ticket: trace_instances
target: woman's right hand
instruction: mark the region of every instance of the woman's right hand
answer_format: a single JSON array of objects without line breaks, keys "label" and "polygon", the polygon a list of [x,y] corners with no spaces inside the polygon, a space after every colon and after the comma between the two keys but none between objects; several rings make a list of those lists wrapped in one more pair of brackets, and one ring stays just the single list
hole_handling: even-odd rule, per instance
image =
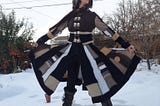
[{"label": "woman's right hand", "polygon": [[129,52],[132,52],[130,53],[135,52],[135,47],[132,45],[131,44],[128,48]]}]

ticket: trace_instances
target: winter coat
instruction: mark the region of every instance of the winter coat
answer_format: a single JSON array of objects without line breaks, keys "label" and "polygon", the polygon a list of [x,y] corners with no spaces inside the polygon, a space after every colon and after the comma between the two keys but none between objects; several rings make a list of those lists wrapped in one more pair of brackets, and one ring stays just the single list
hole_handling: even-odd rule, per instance
[{"label": "winter coat", "polygon": [[[80,11],[72,12],[67,15],[57,24],[51,28],[50,28],[48,33],[41,37],[38,41],[39,47],[33,49],[30,53],[30,58],[32,62],[36,76],[42,88],[47,94],[51,95],[56,89],[59,83],[63,81],[67,81],[67,73],[71,73],[68,67],[72,65],[77,67],[77,70],[79,70],[79,74],[77,77],[77,84],[83,84],[88,90],[89,94],[92,98],[93,103],[105,101],[115,94],[116,92],[120,90],[123,85],[128,81],[130,77],[133,73],[137,66],[140,60],[140,58],[133,53],[131,53],[127,50],[114,50],[104,47],[100,51],[94,44],[92,32],[95,27],[96,27],[103,32],[105,36],[110,37],[116,42],[118,42],[124,48],[130,47],[130,44],[122,39],[121,37],[102,21],[100,17],[95,13],[88,10],[82,10]],[[47,45],[43,43],[50,38],[52,38],[60,33],[67,26],[70,34],[67,44],[59,45]]]}]

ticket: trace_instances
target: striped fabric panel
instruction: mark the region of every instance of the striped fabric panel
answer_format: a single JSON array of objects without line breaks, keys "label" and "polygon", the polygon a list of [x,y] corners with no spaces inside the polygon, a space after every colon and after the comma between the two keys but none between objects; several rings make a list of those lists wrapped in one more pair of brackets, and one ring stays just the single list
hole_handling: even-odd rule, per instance
[{"label": "striped fabric panel", "polygon": [[43,75],[47,70],[48,70],[52,63],[50,60],[49,60],[45,62],[39,69]]},{"label": "striped fabric panel", "polygon": [[93,57],[95,59],[99,57],[89,45],[86,45],[87,49],[89,50]]},{"label": "striped fabric panel", "polygon": [[64,53],[70,45],[67,46],[59,51],[62,53]]},{"label": "striped fabric panel", "polygon": [[102,70],[108,67],[102,62],[101,61],[98,65],[99,69]]},{"label": "striped fabric panel", "polygon": [[54,71],[64,56],[65,58],[66,54],[67,56],[69,52],[71,47],[71,44],[70,44],[67,49],[64,53],[64,54],[61,55],[55,62],[55,63],[50,66],[46,73],[42,76],[44,81],[48,78],[50,74]]},{"label": "striped fabric panel", "polygon": [[129,67],[129,66],[131,63],[131,61],[134,56],[135,55],[131,53],[127,50],[118,50],[116,51],[114,50],[112,51],[107,55],[109,59],[110,58],[114,60],[114,61],[121,64],[125,67]]},{"label": "striped fabric panel", "polygon": [[109,88],[107,84],[106,83],[106,82],[103,77],[97,64],[95,60],[86,46],[84,44],[84,49],[87,56],[90,62],[92,67],[93,67],[93,72],[95,76],[95,77],[97,80],[99,88],[102,94],[104,94],[109,91]]},{"label": "striped fabric panel", "polygon": [[[117,84],[116,82],[108,70],[107,67],[104,62],[100,61],[102,62],[97,62],[96,60],[99,69],[103,76],[105,80],[108,87],[110,88]],[[95,51],[94,53],[94,50],[88,45],[87,47],[91,54],[95,60],[99,57],[98,54],[97,55]],[[111,52],[111,49],[105,48],[105,47],[100,50],[104,52],[107,54]],[[96,54],[97,56],[94,55]]]},{"label": "striped fabric panel", "polygon": [[52,55],[52,59],[54,62],[60,57],[56,55],[55,55],[53,57]]},{"label": "striped fabric panel", "polygon": [[110,88],[117,84],[115,80],[113,78],[111,74],[107,68],[107,66],[102,62],[101,61],[98,65],[99,68],[106,82],[106,83],[108,86]]},{"label": "striped fabric panel", "polygon": [[135,54],[131,53],[127,50],[120,50],[118,51],[112,51],[108,56],[110,57],[110,61],[120,70],[123,75],[125,75],[128,67],[130,66],[132,58],[133,58]]},{"label": "striped fabric panel", "polygon": [[105,70],[102,74],[106,82],[109,87],[110,88],[111,88],[116,85],[117,85],[116,81],[114,80],[110,72],[105,68]]},{"label": "striped fabric panel", "polygon": [[[44,91],[48,94],[52,94],[56,88],[59,82],[56,78],[53,77],[49,71],[53,71],[53,69],[50,69],[52,65],[56,63],[55,62],[62,56],[62,53],[60,53],[60,49],[61,51],[62,49],[67,47],[67,46],[71,44],[59,45],[61,46],[53,45],[49,45],[43,44],[45,45],[41,45],[38,47],[33,49],[29,54],[29,56],[33,64],[34,71],[36,75],[36,77],[40,85]],[[36,53],[36,57],[35,55]]]},{"label": "striped fabric panel", "polygon": [[115,60],[111,58],[110,59],[115,66],[121,71],[121,73],[125,74],[127,70],[127,67],[126,67],[122,64],[119,62],[118,62]]},{"label": "striped fabric panel", "polygon": [[[104,62],[100,61],[102,62],[97,62],[96,60],[99,69],[103,76],[106,82],[106,83],[108,86],[110,88],[117,84],[116,82],[108,70],[107,67]],[[97,53],[96,55],[96,51],[95,53],[94,50],[88,45],[86,45],[91,54],[95,60],[99,57]],[[105,48],[105,47],[100,50],[104,52],[107,54],[111,52],[111,49]]]},{"label": "striped fabric panel", "polygon": [[123,50],[119,51],[121,50],[118,51],[117,49],[116,53],[120,53],[126,56],[131,60],[135,55],[135,54],[130,52],[127,50]]},{"label": "striped fabric panel", "polygon": [[104,55],[106,55],[107,56],[112,50],[108,48],[104,47],[100,50]]},{"label": "striped fabric panel", "polygon": [[50,45],[43,44],[45,45],[41,45],[36,48],[33,50],[34,54],[34,58],[36,59],[41,56],[47,52],[51,49],[50,46]]},{"label": "striped fabric panel", "polygon": [[57,55],[52,56],[49,60],[48,60],[45,62],[44,63],[39,69],[43,75],[44,74],[45,74],[49,68],[50,68],[52,64],[54,64],[57,59],[58,61],[59,56]]},{"label": "striped fabric panel", "polygon": [[50,75],[46,80],[44,83],[50,90],[55,91],[55,90],[57,87],[59,83],[59,81],[54,77]]},{"label": "striped fabric panel", "polygon": [[90,96],[93,97],[101,96],[102,94],[100,89],[98,83],[93,83],[95,84],[91,84],[86,86],[88,90]]},{"label": "striped fabric panel", "polygon": [[41,56],[50,50],[49,48],[45,48],[47,49],[43,49],[37,52],[35,52],[35,59]]}]

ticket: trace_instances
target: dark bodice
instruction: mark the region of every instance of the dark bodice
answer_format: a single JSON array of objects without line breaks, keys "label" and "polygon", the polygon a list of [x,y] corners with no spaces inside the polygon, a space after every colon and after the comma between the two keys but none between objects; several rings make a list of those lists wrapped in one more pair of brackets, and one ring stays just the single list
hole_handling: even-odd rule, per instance
[{"label": "dark bodice", "polygon": [[78,13],[72,18],[71,17],[71,21],[70,19],[67,25],[70,32],[78,31],[87,32],[92,32],[92,31],[95,27],[95,17],[96,17],[95,13],[88,10],[85,10],[85,11]]},{"label": "dark bodice", "polygon": [[95,27],[95,19],[96,15],[92,12],[88,10],[83,10],[85,11],[79,12],[77,14],[76,13],[74,17],[69,20],[67,24],[68,28],[68,29],[70,32],[70,36],[69,41],[74,42],[80,43],[80,42],[82,43],[90,41],[92,41],[92,33],[91,33]]}]

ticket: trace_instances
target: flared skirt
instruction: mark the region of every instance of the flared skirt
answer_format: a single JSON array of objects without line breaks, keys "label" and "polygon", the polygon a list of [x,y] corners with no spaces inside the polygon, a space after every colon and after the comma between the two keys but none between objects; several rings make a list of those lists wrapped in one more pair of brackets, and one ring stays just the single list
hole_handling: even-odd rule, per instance
[{"label": "flared skirt", "polygon": [[[77,78],[77,85],[82,84],[84,85],[87,90],[88,90],[89,94],[92,98],[93,103],[95,103],[105,101],[111,97],[123,87],[123,86],[129,79],[134,72],[140,60],[140,59],[135,53],[131,53],[127,50],[121,49],[114,49],[103,47],[103,48],[99,50],[96,46],[91,43],[92,44],[87,44],[85,45],[81,44],[82,54],[84,54],[87,61],[84,61],[83,65],[76,68],[79,70],[79,74]],[[56,88],[60,82],[67,81],[68,73],[67,65],[72,59],[72,52],[73,46],[72,42],[64,45],[41,45],[30,52],[29,56],[33,65],[34,71],[38,81],[44,91],[45,92],[50,95],[56,90]],[[92,75],[91,77],[87,78],[86,79],[87,75]],[[88,68],[88,72],[86,67],[92,67],[90,68],[92,69]]]}]

